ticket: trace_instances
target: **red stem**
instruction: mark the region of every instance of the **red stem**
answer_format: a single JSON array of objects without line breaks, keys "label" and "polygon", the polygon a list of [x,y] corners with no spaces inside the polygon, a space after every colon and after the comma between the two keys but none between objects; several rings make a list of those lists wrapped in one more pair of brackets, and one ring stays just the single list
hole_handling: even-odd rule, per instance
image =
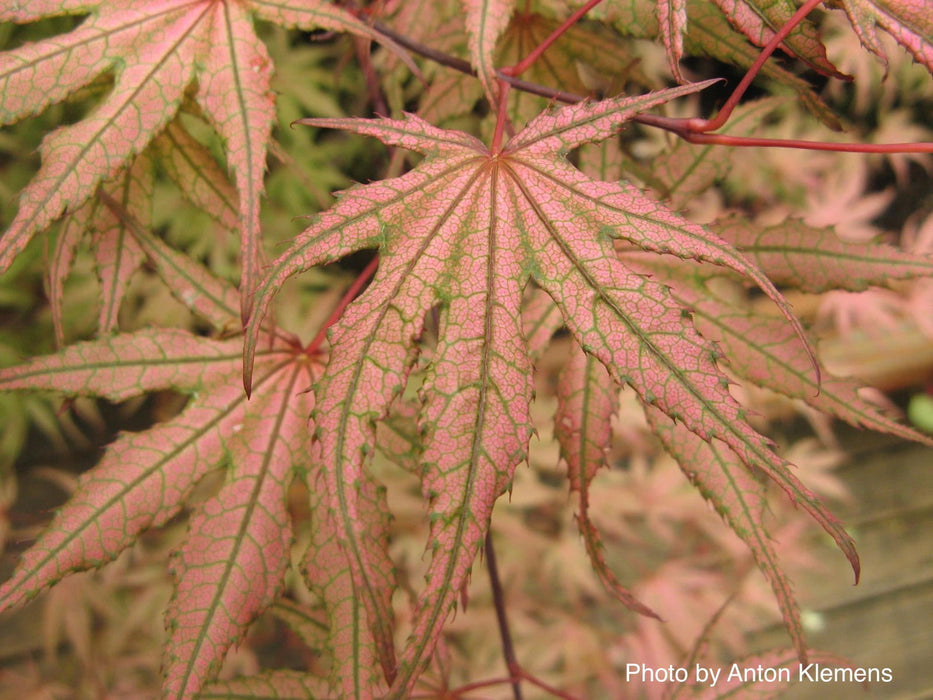
[{"label": "red stem", "polygon": [[502,69],[506,74],[516,77],[520,75],[525,71],[561,36],[590,10],[603,0],[589,0],[586,4],[573,13],[539,45],[533,50],[521,61],[513,66]]},{"label": "red stem", "polygon": [[370,262],[346,291],[338,304],[305,350],[305,354],[311,355],[317,351],[323,342],[330,327],[336,323],[342,316],[347,306],[351,303],[374,274],[378,266],[379,259],[377,254]]},{"label": "red stem", "polygon": [[497,118],[493,137],[490,149],[493,154],[497,154],[499,152],[506,124],[508,120],[507,113],[507,101],[510,85],[500,78],[498,82],[499,88],[499,100],[497,108]]},{"label": "red stem", "polygon": [[680,133],[674,132],[690,143],[748,147],[791,148],[809,150],[878,154],[907,153],[933,153],[933,143],[900,143],[866,144],[838,143],[792,139],[777,139],[750,137],[740,137],[723,134],[694,133],[688,132]]},{"label": "red stem", "polygon": [[725,124],[741,98],[767,60],[790,33],[810,12],[823,2],[823,0],[807,0],[781,28],[765,46],[716,116],[712,120],[696,119],[685,120],[689,123],[688,129],[692,132],[708,132],[720,128]]}]

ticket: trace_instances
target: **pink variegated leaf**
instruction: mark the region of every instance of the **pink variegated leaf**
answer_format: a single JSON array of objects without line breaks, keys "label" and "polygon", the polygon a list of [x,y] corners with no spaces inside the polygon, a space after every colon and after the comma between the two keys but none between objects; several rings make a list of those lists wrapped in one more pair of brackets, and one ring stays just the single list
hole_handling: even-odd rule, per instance
[{"label": "pink variegated leaf", "polygon": [[48,296],[56,342],[60,348],[65,345],[64,319],[63,301],[65,295],[64,288],[66,279],[70,275],[76,252],[86,231],[94,203],[90,201],[66,217],[60,228],[48,266]]},{"label": "pink variegated leaf", "polygon": [[[93,232],[92,243],[95,254],[97,273],[101,283],[102,298],[98,318],[98,332],[103,334],[109,333],[116,329],[119,309],[131,276],[144,261],[145,255],[126,223],[107,207],[98,206],[89,225]],[[149,158],[144,155],[136,159],[131,168],[114,181],[102,185],[104,190],[128,215],[133,217],[145,228],[151,224],[152,171]]]},{"label": "pink variegated leaf", "polygon": [[675,422],[653,407],[646,406],[646,415],[653,431],[659,436],[666,449],[678,462],[685,475],[750,549],[757,565],[771,585],[798,657],[804,661],[808,656],[797,603],[789,580],[782,570],[764,518],[767,511],[767,502],[763,485],[754,478],[734,452],[719,440],[703,441],[681,424]]},{"label": "pink variegated leaf", "polygon": [[[68,207],[75,208],[87,199],[101,181],[113,176],[135,154],[140,152],[178,108],[185,88],[195,76],[195,62],[206,50],[203,24],[209,4],[166,0],[115,8],[92,16],[71,33],[26,46],[0,56],[0,84],[3,88],[0,103],[0,120],[10,123],[68,95],[124,59],[125,67],[119,71],[115,85],[105,102],[81,122],[57,130],[44,139],[41,151],[43,164],[38,174],[20,195],[20,211],[0,242],[0,269],[5,269],[35,233],[45,228]],[[64,77],[51,82],[51,75]]]},{"label": "pink variegated leaf", "polygon": [[469,48],[471,61],[483,86],[490,104],[496,105],[498,101],[498,88],[496,80],[496,66],[493,59],[497,41],[508,26],[516,0],[462,0],[465,17],[465,25],[469,38]]},{"label": "pink variegated leaf", "polygon": [[98,0],[30,0],[30,2],[12,2],[0,9],[0,21],[7,22],[25,23],[37,21],[46,17],[85,13],[92,10],[102,3]]},{"label": "pink variegated leaf", "polygon": [[[372,628],[373,619],[361,608],[345,549],[338,540],[334,515],[329,509],[325,494],[315,490],[311,495],[313,541],[302,562],[302,570],[311,589],[319,594],[328,612],[329,628],[327,646],[331,660],[328,696],[362,699],[384,694],[387,689],[387,679],[395,671],[385,666],[394,662],[394,647],[389,626],[380,633]],[[362,524],[372,536],[363,546],[369,549],[371,556],[385,564],[383,590],[372,592],[380,599],[380,605],[387,605],[395,584],[391,580],[393,568],[387,554],[389,518],[384,494],[371,479],[367,477],[361,485],[361,499],[372,507],[361,510]]]},{"label": "pink variegated leaf", "polygon": [[[243,395],[221,382],[215,391],[207,393],[179,417],[148,432],[123,436],[109,449],[98,468],[83,477],[71,502],[62,510],[43,537],[25,556],[12,579],[4,584],[0,597],[3,607],[19,604],[70,571],[96,566],[116,556],[142,529],[165,522],[182,504],[181,498],[199,477],[218,464],[223,455],[223,434],[230,435],[244,403]],[[73,345],[57,355],[0,371],[0,389],[40,389],[103,396],[115,401],[157,389],[178,388],[191,390],[214,384],[228,371],[231,361],[236,362],[236,343],[211,341],[179,331],[144,331],[100,341]]]},{"label": "pink variegated leaf", "polygon": [[[766,316],[754,316],[709,299],[692,299],[696,325],[702,334],[719,344],[732,366],[742,377],[787,396],[802,399],[814,408],[839,418],[857,427],[866,427],[917,442],[933,445],[933,440],[887,416],[859,395],[860,384],[854,380],[827,375],[817,384],[808,374],[800,371],[800,361],[805,359],[780,321]],[[689,297],[674,293],[686,302]]]},{"label": "pink variegated leaf", "polygon": [[218,330],[228,332],[239,328],[239,296],[234,288],[219,280],[190,258],[174,250],[164,242],[139,227],[133,219],[127,218],[126,223],[137,243],[170,289],[173,295],[195,314],[208,321]]},{"label": "pink variegated leaf", "polygon": [[603,467],[612,435],[611,420],[618,406],[618,389],[605,367],[595,358],[585,353],[577,343],[573,343],[570,357],[559,378],[557,391],[558,405],[555,421],[555,435],[561,447],[561,455],[567,464],[570,489],[579,493],[578,525],[588,554],[598,576],[608,592],[633,611],[656,618],[657,614],[639,601],[621,583],[606,563],[599,533],[589,516],[589,489],[596,472]]},{"label": "pink variegated leaf", "polygon": [[667,52],[668,59],[673,76],[680,83],[686,82],[680,69],[680,62],[684,52],[684,36],[686,29],[687,21],[686,0],[658,0],[657,5],[659,32]]},{"label": "pink variegated leaf", "polygon": [[177,185],[183,196],[198,208],[208,214],[226,229],[232,232],[237,228],[239,207],[237,191],[207,148],[191,136],[177,119],[170,123],[153,143],[153,149],[160,165]]},{"label": "pink variegated leaf", "polygon": [[[94,13],[73,31],[0,54],[0,123],[7,124],[31,115],[59,101],[108,72],[115,72],[115,85],[100,105],[83,120],[52,132],[41,144],[42,168],[20,195],[20,210],[0,241],[0,271],[5,270],[33,236],[67,211],[79,208],[94,192],[97,186],[127,166],[175,116],[189,86],[197,82],[196,98],[206,118],[224,140],[227,163],[237,184],[242,257],[241,314],[245,318],[262,258],[259,215],[266,155],[275,113],[270,84],[272,66],[267,51],[253,29],[251,13],[286,26],[346,31],[380,41],[398,51],[402,51],[344,9],[323,0],[299,3],[256,0],[249,2],[216,2],[212,0],[133,0],[116,5],[66,2],[47,7],[51,15],[88,10]],[[8,11],[8,18],[23,21],[40,18],[31,13]]]},{"label": "pink variegated leaf", "polygon": [[916,61],[922,64],[933,74],[933,14],[927,0],[899,0],[895,2],[888,0],[841,0],[842,5],[852,25],[864,46],[886,63],[886,55],[877,34],[878,27],[889,33],[900,44],[910,52]]},{"label": "pink variegated leaf", "polygon": [[253,31],[251,20],[244,5],[231,2],[214,3],[214,16],[207,34],[208,48],[199,77],[198,101],[212,125],[225,142],[228,165],[234,177],[239,192],[242,266],[240,286],[242,319],[248,316],[249,306],[263,259],[260,230],[259,211],[266,165],[266,150],[275,116],[274,98],[270,88],[272,64],[266,48]]},{"label": "pink variegated leaf", "polygon": [[[789,0],[713,0],[733,25],[747,37],[755,46],[765,46],[787,22],[797,10],[797,5]],[[809,19],[805,19],[794,28],[781,45],[783,50],[807,63],[810,67],[826,75],[842,79],[849,78],[839,72],[828,59],[817,28]]]},{"label": "pink variegated leaf", "polygon": [[320,678],[300,671],[284,670],[277,670],[258,675],[211,683],[197,696],[201,700],[277,700],[325,700],[331,697],[329,685]]},{"label": "pink variegated leaf", "polygon": [[[708,0],[686,0],[686,33],[683,38],[685,54],[689,56],[705,55],[744,69],[750,67],[760,53],[760,48],[750,43],[747,37],[735,29],[727,16],[715,3]],[[659,9],[656,2],[630,2],[626,0],[604,0],[594,11],[602,10],[621,33],[637,37],[656,38],[663,33],[659,23]],[[821,100],[807,81],[774,62],[766,62],[760,72],[761,76],[772,79],[796,92],[803,105],[828,126],[840,130],[842,125],[827,104]],[[575,4],[582,4],[580,0],[575,0]],[[774,0],[780,4],[786,0]],[[675,57],[669,55],[669,62]]]},{"label": "pink variegated leaf", "polygon": [[98,334],[109,334],[116,329],[120,307],[132,276],[145,260],[145,255],[131,232],[128,222],[130,218],[141,228],[150,224],[153,180],[150,158],[145,153],[136,158],[130,168],[100,185],[100,196],[107,199],[119,208],[120,214],[96,200],[88,200],[73,214],[67,216],[56,244],[56,256],[49,268],[49,293],[56,335],[60,345],[65,343],[61,320],[65,280],[70,272],[74,251],[86,236],[89,240],[97,275],[100,282],[101,302],[98,311]]},{"label": "pink variegated leaf", "polygon": [[[823,372],[819,382],[800,364],[807,357],[798,343],[793,343],[793,331],[778,318],[759,314],[755,315],[704,293],[701,282],[687,283],[693,275],[666,265],[655,264],[643,255],[627,253],[623,257],[632,265],[672,286],[672,293],[678,302],[691,309],[697,329],[720,348],[729,364],[738,375],[758,385],[790,397],[800,399],[820,411],[841,419],[857,427],[864,427],[898,436],[904,439],[930,444],[930,439],[891,418],[860,396],[861,384],[854,379],[838,377]],[[790,239],[787,257],[792,257],[800,250],[795,240]],[[879,263],[878,274],[896,273]],[[774,256],[780,258],[779,249],[775,240]],[[922,258],[911,258],[914,264],[922,263]],[[906,259],[909,255],[898,253]]]},{"label": "pink variegated leaf", "polygon": [[[719,438],[747,465],[765,472],[827,529],[857,568],[852,540],[748,424],[728,389],[715,348],[684,322],[685,312],[664,285],[647,278],[614,257],[614,240],[621,239],[642,250],[712,263],[736,272],[758,284],[789,318],[787,305],[767,279],[723,241],[622,184],[593,181],[572,167],[563,156],[575,146],[609,137],[636,113],[705,87],[701,84],[557,109],[537,118],[495,154],[468,134],[438,129],[411,115],[402,120],[303,120],[310,125],[351,130],[426,155],[416,168],[401,177],[351,189],[306,229],[272,266],[259,290],[246,334],[244,380],[250,387],[259,325],[276,291],[289,276],[361,249],[378,248],[379,266],[366,292],[350,306],[330,334],[332,351],[325,375],[317,385],[315,461],[325,466],[323,479],[340,546],[351,570],[357,616],[365,613],[380,649],[386,611],[376,592],[383,590],[383,564],[368,548],[369,533],[359,525],[367,507],[358,490],[374,450],[376,426],[402,391],[419,352],[418,342],[429,311],[441,321],[436,348],[427,360],[419,425],[423,435],[422,488],[431,505],[427,587],[418,604],[412,633],[401,653],[390,692],[406,695],[433,649],[487,531],[493,502],[510,486],[513,470],[525,456],[530,432],[530,360],[519,313],[527,286],[532,281],[554,300],[566,326],[585,351],[604,365],[616,384],[629,383],[639,396],[704,440]],[[804,337],[798,321],[790,321],[793,334]]]},{"label": "pink variegated leaf", "polygon": [[305,391],[309,376],[299,362],[286,371],[280,372],[253,395],[245,415],[226,446],[231,460],[226,483],[217,495],[203,504],[190,519],[190,534],[173,559],[173,570],[177,583],[166,617],[169,638],[164,651],[163,671],[166,681],[163,690],[167,697],[190,698],[215,676],[228,649],[240,640],[255,617],[270,605],[281,589],[289,558],[292,535],[285,499],[293,465],[304,460],[310,445],[306,421],[313,404],[311,393]]},{"label": "pink variegated leaf", "polygon": [[[19,605],[70,573],[101,565],[113,559],[145,530],[164,524],[179,512],[193,486],[211,470],[228,468],[227,484],[193,515],[191,534],[176,558],[177,588],[168,613],[169,636],[164,667],[166,697],[191,697],[215,676],[227,650],[242,637],[250,623],[279,593],[292,542],[284,497],[295,465],[307,462],[308,442],[307,417],[313,404],[309,388],[314,363],[301,346],[283,334],[266,338],[257,362],[257,380],[252,401],[248,401],[241,387],[242,345],[239,340],[218,341],[177,330],[148,330],[74,345],[53,356],[0,371],[0,389],[46,389],[73,395],[102,396],[117,401],[150,391],[172,389],[194,394],[186,409],[178,416],[147,431],[121,436],[105,453],[100,464],[80,478],[77,490],[33,547],[27,551],[11,579],[0,586],[0,609]],[[198,267],[163,244],[141,236],[135,225],[127,228],[184,301],[220,322],[238,316],[238,297],[230,286],[194,273],[179,261]]]},{"label": "pink variegated leaf", "polygon": [[237,355],[234,342],[200,338],[181,330],[164,329],[140,331],[94,342],[83,342],[68,347],[56,355],[35,358],[21,365],[0,370],[0,390],[14,390],[33,389],[60,392],[69,396],[92,394],[118,402],[146,392],[164,389],[194,390],[210,383],[217,374],[226,371],[226,364]]},{"label": "pink variegated leaf", "polygon": [[[134,159],[129,170],[121,172],[113,179],[101,184],[98,197],[104,201],[89,200],[74,213],[67,216],[56,244],[56,257],[51,261],[49,275],[49,293],[56,333],[61,345],[65,341],[61,325],[63,285],[70,269],[74,248],[89,234],[96,270],[101,283],[102,297],[99,313],[99,333],[110,333],[116,326],[118,311],[130,277],[146,257],[141,247],[163,245],[144,232],[151,225],[152,165],[148,151]],[[213,216],[231,231],[235,230],[239,221],[236,191],[211,155],[175,121],[152,144],[161,164],[190,201]],[[189,269],[189,278],[210,276],[191,261],[175,256],[175,263]],[[219,328],[233,326],[232,319],[218,324],[216,318],[211,318]],[[174,281],[166,280],[176,295],[181,291]]]},{"label": "pink variegated leaf", "polygon": [[[697,0],[688,0],[688,31],[685,41],[686,53],[693,55],[707,55],[747,70],[760,54],[760,48],[749,43],[745,36],[735,31],[726,16],[714,3]],[[842,128],[838,118],[832,110],[816,93],[810,83],[775,62],[767,62],[760,71],[761,77],[772,79],[794,91],[802,105],[828,127],[838,130]]]},{"label": "pink variegated leaf", "polygon": [[870,286],[888,286],[890,282],[930,276],[933,271],[933,259],[904,252],[883,243],[860,243],[844,241],[830,228],[816,228],[792,219],[778,225],[764,228],[757,226],[738,216],[731,216],[715,223],[710,227],[750,258],[776,283],[794,286],[804,291],[817,293],[837,289],[860,291]]}]

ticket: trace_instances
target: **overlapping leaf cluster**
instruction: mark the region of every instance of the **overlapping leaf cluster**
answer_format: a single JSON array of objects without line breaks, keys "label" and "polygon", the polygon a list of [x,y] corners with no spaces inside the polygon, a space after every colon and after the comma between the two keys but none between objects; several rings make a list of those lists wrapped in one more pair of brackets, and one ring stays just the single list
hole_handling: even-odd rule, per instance
[{"label": "overlapping leaf cluster", "polygon": [[[35,235],[61,219],[49,270],[50,303],[62,343],[63,287],[76,250],[89,234],[101,283],[100,337],[0,371],[0,389],[39,389],[120,399],[168,388],[192,396],[183,413],[149,431],[119,436],[0,590],[0,608],[18,606],[71,572],[101,565],[181,511],[198,482],[217,469],[225,475],[218,491],[192,508],[189,536],[172,561],[176,593],[166,613],[168,636],[163,661],[165,697],[301,694],[348,697],[406,696],[426,663],[467,582],[495,506],[528,452],[533,359],[561,327],[572,334],[575,350],[561,380],[556,428],[572,489],[580,492],[582,537],[603,583],[630,607],[650,615],[605,565],[598,533],[588,516],[587,487],[604,461],[618,384],[634,388],[657,435],[695,485],[746,543],[773,588],[800,659],[807,654],[794,597],[769,539],[759,474],[768,476],[833,537],[859,575],[853,540],[749,422],[728,387],[735,376],[796,398],[857,425],[922,439],[859,398],[857,383],[821,373],[806,331],[777,288],[858,289],[933,275],[933,262],[880,244],[850,244],[794,220],[766,231],[737,216],[702,228],[629,183],[647,170],[614,149],[611,139],[638,114],[708,87],[703,83],[546,109],[526,95],[509,104],[514,136],[492,149],[472,134],[431,125],[472,111],[476,101],[501,89],[496,71],[561,22],[552,5],[523,12],[507,1],[463,0],[463,14],[432,12],[433,3],[401,3],[396,15],[377,18],[404,35],[413,15],[425,19],[412,38],[428,43],[435,35],[479,76],[434,74],[425,92],[399,77],[412,63],[377,26],[327,1],[169,0],[108,5],[78,0],[43,1],[3,8],[0,19],[24,23],[55,15],[90,14],[70,32],[0,53],[0,116],[5,124],[27,117],[87,86],[104,94],[84,119],[50,133],[41,147],[42,168],[20,195],[19,211],[0,243],[0,267],[7,268]],[[368,70],[374,67],[362,45],[374,38],[396,53],[384,60],[390,104],[412,89],[422,113],[372,119],[312,119],[306,125],[354,131],[423,157],[404,175],[347,189],[264,273],[259,211],[275,107],[270,56],[253,27],[253,17],[288,27],[352,33]],[[280,672],[210,688],[228,651],[282,592],[293,539],[285,493],[297,474],[311,492],[311,531],[299,568],[324,608],[323,636],[307,635],[330,659],[326,678]],[[417,367],[417,444],[410,447],[430,523],[428,575],[406,640],[397,640],[393,564],[388,552],[389,514],[383,489],[370,472],[380,424],[394,415]],[[795,3],[715,2],[607,3],[597,16],[629,36],[662,38],[677,79],[682,53],[706,53],[742,66],[793,13]],[[265,319],[274,297],[289,277],[362,250],[377,250],[379,266],[369,286],[332,327],[327,345],[303,344]],[[227,230],[240,229],[242,271],[239,293],[160,240],[151,230],[154,181],[165,174]],[[584,90],[594,81],[608,93],[630,76],[601,50],[617,40],[605,27],[579,25],[531,77],[562,90]],[[214,331],[207,337],[171,327],[116,334],[119,308],[133,272],[145,263]],[[876,26],[889,32],[933,70],[933,28],[921,8],[844,2],[864,45],[877,53]],[[702,148],[672,148],[652,165],[651,186],[680,205],[711,186],[723,168]],[[780,313],[764,317],[711,293],[714,277],[757,286]],[[818,70],[833,75],[814,24],[803,23],[787,40],[785,50]],[[231,182],[211,151],[177,119],[180,110],[198,115],[219,135]],[[810,107],[828,119],[828,109],[801,79],[779,67],[770,76],[791,85]],[[752,131],[767,111],[751,106],[728,128]]]}]

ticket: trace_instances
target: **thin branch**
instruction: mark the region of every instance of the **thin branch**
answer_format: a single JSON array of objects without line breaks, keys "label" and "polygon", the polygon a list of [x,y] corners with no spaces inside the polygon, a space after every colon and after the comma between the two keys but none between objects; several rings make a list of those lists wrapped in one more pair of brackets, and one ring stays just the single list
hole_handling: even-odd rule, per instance
[{"label": "thin branch", "polygon": [[490,530],[487,531],[485,543],[485,556],[496,613],[504,655],[511,679],[514,700],[522,700],[520,679],[524,674],[517,660],[508,624],[503,590],[500,579]]},{"label": "thin branch", "polygon": [[[632,121],[668,131],[691,143],[713,144],[734,147],[771,147],[858,153],[933,153],[933,143],[851,144],[828,143],[820,141],[751,138],[708,133],[724,124],[763,64],[775,49],[809,11],[821,3],[817,0],[809,0],[775,36],[763,50],[713,121],[700,118],[671,118],[648,114],[639,114],[632,117]],[[439,64],[475,77],[477,73],[468,62],[428,47],[405,36],[376,21],[373,28],[407,49]],[[587,97],[519,79],[502,69],[496,73],[499,80],[516,89],[561,103],[574,104],[584,101]]]},{"label": "thin branch", "polygon": [[521,91],[536,95],[567,104],[576,104],[589,98],[572,93],[551,88],[535,83],[523,80],[507,74],[503,70],[497,71],[497,76],[500,80]]},{"label": "thin branch", "polygon": [[765,46],[723,106],[712,120],[697,119],[687,120],[690,124],[689,131],[694,132],[708,132],[723,127],[744,94],[766,61],[790,33],[813,10],[824,0],[807,0],[781,28]]},{"label": "thin branch", "polygon": [[391,39],[399,45],[430,60],[463,73],[476,77],[476,72],[468,61],[449,55],[415,41],[378,21],[372,23],[372,28],[379,33]]}]

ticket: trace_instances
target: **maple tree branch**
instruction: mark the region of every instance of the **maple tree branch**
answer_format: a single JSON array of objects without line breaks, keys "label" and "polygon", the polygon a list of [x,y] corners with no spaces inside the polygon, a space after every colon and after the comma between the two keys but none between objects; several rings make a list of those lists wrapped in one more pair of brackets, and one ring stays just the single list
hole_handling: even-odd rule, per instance
[{"label": "maple tree branch", "polygon": [[486,533],[485,546],[485,555],[491,588],[505,661],[510,675],[513,694],[515,700],[522,700],[520,679],[524,674],[517,660],[508,624],[504,594],[498,570],[491,533],[491,528]]},{"label": "maple tree branch", "polygon": [[535,83],[523,80],[514,76],[509,75],[502,70],[497,72],[497,78],[502,81],[524,92],[530,93],[556,101],[568,104],[576,104],[589,98],[577,94],[551,88]]},{"label": "maple tree branch", "polygon": [[[880,144],[847,144],[795,139],[768,139],[707,133],[724,125],[761,67],[777,46],[793,28],[793,17],[763,50],[718,114],[711,120],[699,118],[673,118],[647,114],[636,114],[631,120],[644,125],[665,130],[691,143],[713,144],[734,147],[767,147],[859,153],[933,153],[933,143],[919,142]],[[468,62],[419,43],[378,22],[373,24],[374,29],[406,48],[434,62],[475,77],[477,73]],[[566,104],[576,104],[589,98],[521,79],[504,69],[497,71],[499,81],[521,91]],[[808,11],[819,4],[818,0],[810,0],[800,9]],[[801,15],[797,23],[808,13],[797,12]]]},{"label": "maple tree branch", "polygon": [[371,25],[374,30],[392,40],[399,45],[407,49],[439,64],[453,69],[476,78],[477,73],[469,62],[442,52],[414,40],[403,34],[397,32],[383,23],[376,21]]}]

